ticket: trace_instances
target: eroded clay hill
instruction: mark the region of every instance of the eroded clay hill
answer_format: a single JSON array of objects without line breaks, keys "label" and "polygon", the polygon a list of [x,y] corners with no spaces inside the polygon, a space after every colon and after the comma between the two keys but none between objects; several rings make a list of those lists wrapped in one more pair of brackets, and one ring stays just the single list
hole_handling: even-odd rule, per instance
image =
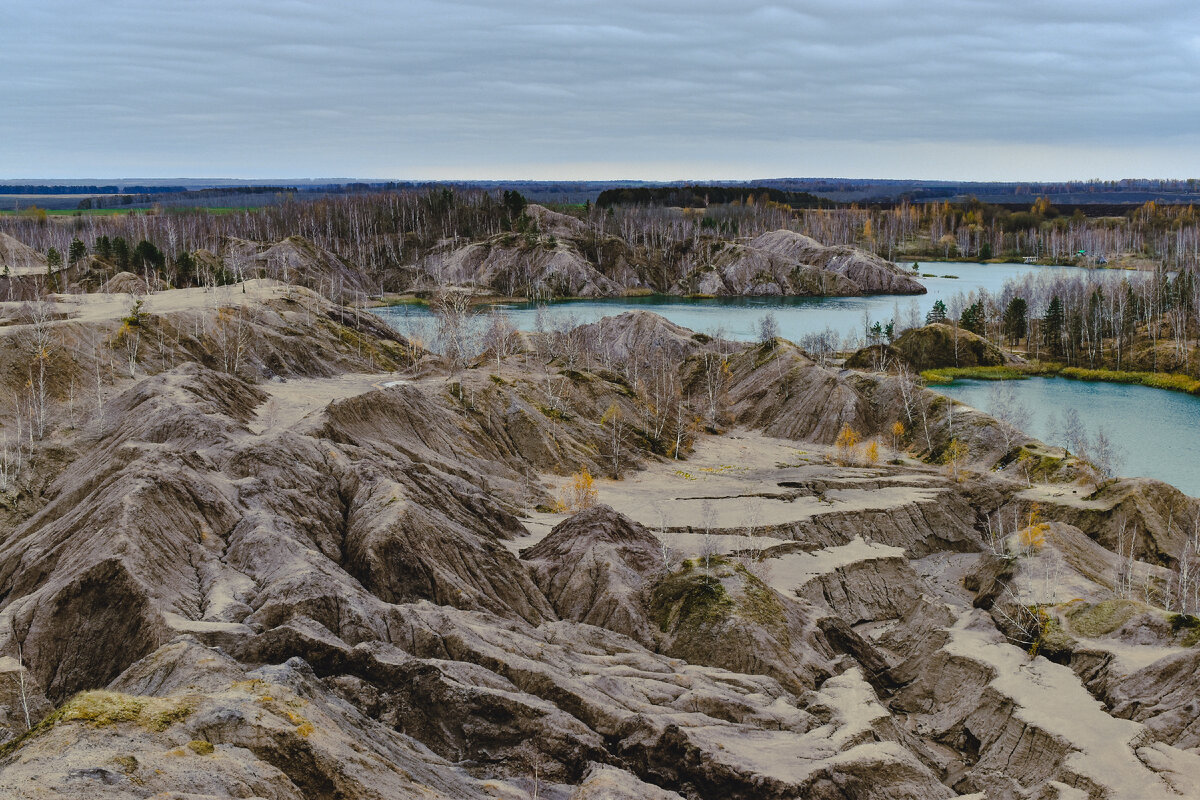
[{"label": "eroded clay hill", "polygon": [[[32,322],[15,308],[1,333],[14,371],[29,336],[51,328],[57,341],[174,331],[179,344],[104,377],[101,407],[47,432],[23,478],[11,485],[0,549],[0,794],[7,797],[524,798],[1127,798],[1195,796],[1200,775],[1191,707],[1195,692],[1194,620],[1163,611],[1163,592],[1179,578],[1180,524],[1197,502],[1153,481],[1119,481],[1097,491],[1072,477],[1084,467],[1010,429],[894,377],[824,370],[787,342],[743,347],[710,340],[643,313],[541,338],[526,337],[520,352],[453,371],[386,329],[297,289],[260,281],[204,298],[170,291],[150,296],[131,323],[120,299],[64,300]],[[563,486],[586,467],[597,479],[584,509],[556,508]],[[219,356],[235,319],[254,327],[241,362]],[[970,444],[957,481],[939,462],[959,437]],[[61,364],[91,376],[110,350],[63,359]],[[894,448],[889,432],[897,419],[907,427]],[[846,426],[865,438],[846,447]]]},{"label": "eroded clay hill", "polygon": [[503,295],[601,297],[618,295],[633,290],[650,290],[674,294],[706,294],[720,296],[843,296],[884,293],[917,295],[926,291],[912,274],[881,258],[854,247],[827,247],[808,237],[783,229],[742,241],[723,241],[690,259],[696,265],[677,280],[664,282],[651,257],[623,238],[597,230],[572,217],[533,204],[526,209],[531,229],[524,233],[504,233],[471,243],[449,242],[421,262],[415,288],[430,289],[445,283],[469,286]]}]

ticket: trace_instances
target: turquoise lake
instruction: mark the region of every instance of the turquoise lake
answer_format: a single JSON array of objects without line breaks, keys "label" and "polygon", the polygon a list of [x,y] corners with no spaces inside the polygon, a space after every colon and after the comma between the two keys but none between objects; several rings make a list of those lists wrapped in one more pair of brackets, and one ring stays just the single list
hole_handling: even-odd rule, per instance
[{"label": "turquoise lake", "polygon": [[[864,312],[873,321],[891,319],[898,305],[902,321],[914,301],[921,320],[938,299],[948,303],[955,294],[983,288],[998,293],[1007,281],[1031,273],[1079,273],[1083,268],[942,262],[920,264],[920,272],[938,276],[920,279],[929,293],[915,296],[885,295],[843,298],[737,298],[691,299],[659,295],[644,297],[565,301],[547,304],[543,313],[548,327],[564,322],[586,323],[634,309],[650,310],[690,330],[711,333],[721,328],[728,339],[751,340],[757,337],[757,324],[768,311],[776,316],[782,336],[793,341],[828,328],[843,336],[862,336]],[[1033,378],[1014,382],[1019,400],[1031,412],[1023,430],[1051,444],[1063,445],[1057,423],[1068,408],[1074,408],[1090,435],[1102,426],[1118,450],[1118,471],[1120,475],[1153,477],[1170,483],[1191,495],[1200,496],[1200,466],[1195,455],[1200,452],[1200,398],[1141,386],[1074,381],[1058,378]],[[935,389],[987,413],[989,382],[961,381]],[[399,306],[374,310],[403,333],[407,327],[430,320],[425,306]],[[519,329],[534,329],[537,306],[527,303],[507,303],[498,305]],[[1096,273],[1120,280],[1122,272],[1101,270]]]}]

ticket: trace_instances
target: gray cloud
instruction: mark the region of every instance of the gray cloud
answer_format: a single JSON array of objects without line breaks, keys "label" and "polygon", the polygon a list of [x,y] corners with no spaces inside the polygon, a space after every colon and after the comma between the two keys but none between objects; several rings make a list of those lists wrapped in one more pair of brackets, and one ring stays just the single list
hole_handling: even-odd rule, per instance
[{"label": "gray cloud", "polygon": [[764,4],[607,0],[276,2],[48,1],[0,5],[0,177],[117,176],[611,177],[694,178],[818,175],[1003,178],[1182,176],[1200,174],[1200,7],[1174,0],[1063,2],[967,0],[818,0]]}]

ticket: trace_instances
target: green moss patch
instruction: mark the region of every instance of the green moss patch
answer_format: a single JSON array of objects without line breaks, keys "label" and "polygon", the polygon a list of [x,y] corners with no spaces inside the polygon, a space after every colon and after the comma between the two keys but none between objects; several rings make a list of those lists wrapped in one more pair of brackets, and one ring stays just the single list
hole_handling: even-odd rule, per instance
[{"label": "green moss patch", "polygon": [[46,717],[30,731],[0,746],[0,758],[20,748],[28,741],[41,735],[60,723],[79,722],[97,728],[131,723],[152,731],[164,731],[171,725],[188,717],[195,709],[194,701],[130,695],[109,691],[98,690],[79,693]]},{"label": "green moss patch", "polygon": [[[651,613],[661,631],[682,630],[696,630],[718,624],[728,620],[735,610],[735,605],[717,575],[696,571],[690,562],[685,562],[681,570],[666,578],[654,588],[651,599]],[[713,558],[712,563],[720,568],[724,561]]]},{"label": "green moss patch", "polygon": [[1134,601],[1122,599],[1111,599],[1095,604],[1083,604],[1069,611],[1067,615],[1072,631],[1078,635],[1086,637],[1100,637],[1117,630],[1143,609],[1142,605]]},{"label": "green moss patch", "polygon": [[777,593],[768,586],[743,565],[738,565],[736,571],[743,581],[742,596],[737,604],[737,613],[744,618],[768,630],[785,646],[790,646],[790,637],[787,627],[785,609]]}]

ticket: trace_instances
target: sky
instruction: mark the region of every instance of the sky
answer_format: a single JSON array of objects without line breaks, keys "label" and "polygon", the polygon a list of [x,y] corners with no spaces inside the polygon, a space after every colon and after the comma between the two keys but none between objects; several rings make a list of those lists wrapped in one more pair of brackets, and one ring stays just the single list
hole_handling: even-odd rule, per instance
[{"label": "sky", "polygon": [[0,178],[234,177],[247,178],[747,180],[770,177],[871,177],[982,180],[1046,180],[1200,176],[1200,3],[1177,0],[818,0],[762,4],[732,0],[493,0],[486,2],[243,0],[12,0],[0,6]]}]

